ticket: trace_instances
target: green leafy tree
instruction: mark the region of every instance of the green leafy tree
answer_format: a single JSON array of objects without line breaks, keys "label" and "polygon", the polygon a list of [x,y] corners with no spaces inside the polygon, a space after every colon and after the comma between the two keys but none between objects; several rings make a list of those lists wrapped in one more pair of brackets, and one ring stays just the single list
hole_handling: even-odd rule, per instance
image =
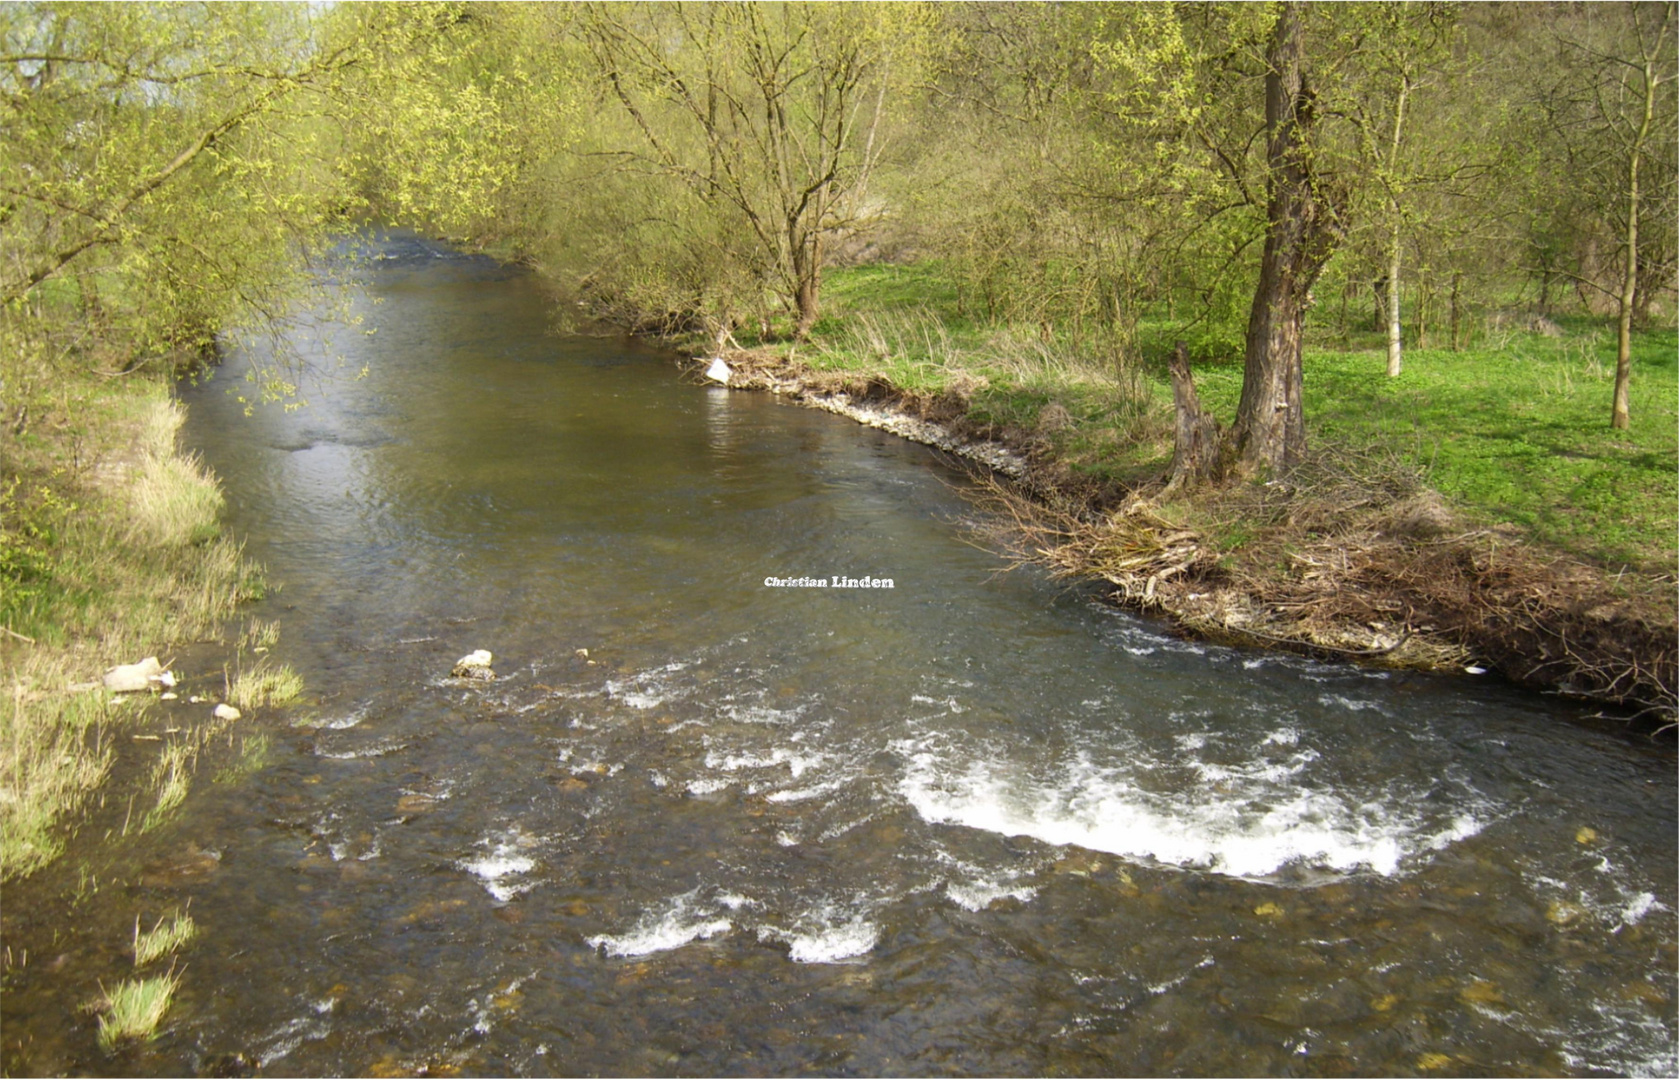
[{"label": "green leafy tree", "polygon": [[578,23],[605,93],[637,135],[634,140],[596,151],[622,168],[671,184],[673,203],[690,202],[723,228],[739,228],[750,244],[720,249],[776,295],[794,317],[794,337],[806,337],[819,315],[822,273],[834,239],[865,224],[872,212],[868,187],[884,146],[888,113],[916,65],[927,17],[918,4],[588,4]]}]

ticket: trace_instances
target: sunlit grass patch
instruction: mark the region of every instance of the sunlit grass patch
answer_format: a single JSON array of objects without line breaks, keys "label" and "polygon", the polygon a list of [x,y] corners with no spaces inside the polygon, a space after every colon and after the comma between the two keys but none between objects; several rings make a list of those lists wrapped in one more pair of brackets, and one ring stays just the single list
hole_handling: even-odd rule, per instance
[{"label": "sunlit grass patch", "polygon": [[[1389,446],[1426,471],[1426,482],[1480,524],[1513,524],[1545,547],[1614,568],[1625,566],[1670,578],[1677,570],[1674,542],[1679,491],[1679,357],[1672,327],[1653,327],[1633,334],[1630,431],[1608,428],[1616,346],[1610,320],[1582,315],[1560,318],[1561,333],[1520,329],[1493,318],[1464,332],[1462,349],[1408,347],[1403,374],[1389,379],[1382,349],[1347,350],[1349,344],[1377,345],[1376,335],[1346,338],[1313,324],[1304,363],[1306,435],[1311,447]],[[988,322],[963,312],[951,280],[930,262],[835,269],[824,284],[830,311],[795,358],[818,368],[884,378],[905,390],[938,393],[955,389],[970,402],[968,422],[1046,439],[1054,459],[1082,475],[1125,482],[1162,474],[1172,454],[1172,398],[1163,360],[1184,330],[1158,311],[1146,314],[1130,336],[1061,324]],[[1243,375],[1241,340],[1192,348],[1195,383],[1205,406],[1227,426],[1233,421]]]},{"label": "sunlit grass patch", "polygon": [[107,1050],[114,1048],[117,1043],[130,1039],[149,1039],[154,1037],[182,979],[172,970],[165,974],[148,978],[122,981],[112,990],[106,992],[99,1024],[99,1043]]},{"label": "sunlit grass patch", "polygon": [[156,792],[156,802],[141,823],[141,833],[146,832],[160,824],[185,801],[191,785],[191,760],[197,755],[186,743],[173,743],[166,748],[153,768],[150,785]]},{"label": "sunlit grass patch", "polygon": [[174,952],[196,937],[197,927],[190,915],[177,910],[167,917],[160,917],[152,930],[142,932],[139,916],[134,923],[133,954],[136,967],[142,967],[161,957]]},{"label": "sunlit grass patch", "polygon": [[253,619],[248,622],[241,637],[242,646],[259,651],[263,651],[273,647],[277,643],[279,636],[279,625],[277,621],[266,621],[259,619]]},{"label": "sunlit grass patch", "polygon": [[[83,803],[108,773],[113,756],[102,735],[112,707],[103,692],[69,693],[55,688],[64,686],[63,668],[37,662],[11,686],[12,700],[0,712],[0,814],[0,880],[26,874],[51,861],[62,851],[64,840],[54,826]],[[41,689],[43,683],[56,689]]]},{"label": "sunlit grass patch", "polygon": [[267,762],[271,746],[270,740],[266,734],[259,732],[241,739],[238,757],[218,771],[213,779],[214,783],[233,783],[262,769]]},{"label": "sunlit grass patch", "polygon": [[234,680],[229,691],[230,702],[243,711],[262,706],[283,705],[296,700],[302,694],[304,687],[301,677],[287,664],[271,665],[264,660],[251,669],[240,673]]}]

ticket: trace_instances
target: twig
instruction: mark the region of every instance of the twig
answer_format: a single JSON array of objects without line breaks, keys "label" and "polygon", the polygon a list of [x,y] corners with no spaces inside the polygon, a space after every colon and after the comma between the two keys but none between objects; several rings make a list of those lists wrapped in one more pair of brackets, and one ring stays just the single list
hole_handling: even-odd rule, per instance
[{"label": "twig", "polygon": [[13,637],[32,645],[37,643],[35,639],[12,630],[8,627],[0,626],[0,630]]}]

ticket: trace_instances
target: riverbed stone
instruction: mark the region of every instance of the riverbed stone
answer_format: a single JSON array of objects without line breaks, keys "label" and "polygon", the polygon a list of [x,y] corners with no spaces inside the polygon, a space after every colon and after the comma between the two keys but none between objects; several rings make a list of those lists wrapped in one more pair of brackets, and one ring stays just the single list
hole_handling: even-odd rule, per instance
[{"label": "riverbed stone", "polygon": [[235,721],[241,719],[242,713],[238,709],[224,702],[215,706],[213,713],[215,719],[227,721]]},{"label": "riverbed stone", "polygon": [[1547,908],[1546,917],[1549,922],[1561,929],[1567,929],[1578,923],[1589,913],[1582,905],[1566,900],[1558,900],[1552,902]]},{"label": "riverbed stone", "polygon": [[493,680],[496,676],[492,668],[493,657],[490,651],[479,648],[456,661],[451,671],[451,677],[487,680]]}]

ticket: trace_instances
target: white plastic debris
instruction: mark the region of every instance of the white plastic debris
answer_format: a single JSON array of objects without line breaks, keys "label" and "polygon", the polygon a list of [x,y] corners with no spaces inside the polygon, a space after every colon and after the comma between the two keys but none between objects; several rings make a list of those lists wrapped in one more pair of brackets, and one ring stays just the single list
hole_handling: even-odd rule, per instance
[{"label": "white plastic debris", "polygon": [[108,670],[103,677],[104,688],[117,692],[137,692],[149,689],[152,681],[164,674],[164,670],[154,655],[134,664],[120,665]]},{"label": "white plastic debris", "polygon": [[1486,674],[1488,669],[1477,665],[1465,666],[1464,671],[1469,674],[1476,675]]},{"label": "white plastic debris", "polygon": [[705,377],[726,386],[729,385],[732,374],[731,369],[720,356],[712,359],[704,373]]}]

